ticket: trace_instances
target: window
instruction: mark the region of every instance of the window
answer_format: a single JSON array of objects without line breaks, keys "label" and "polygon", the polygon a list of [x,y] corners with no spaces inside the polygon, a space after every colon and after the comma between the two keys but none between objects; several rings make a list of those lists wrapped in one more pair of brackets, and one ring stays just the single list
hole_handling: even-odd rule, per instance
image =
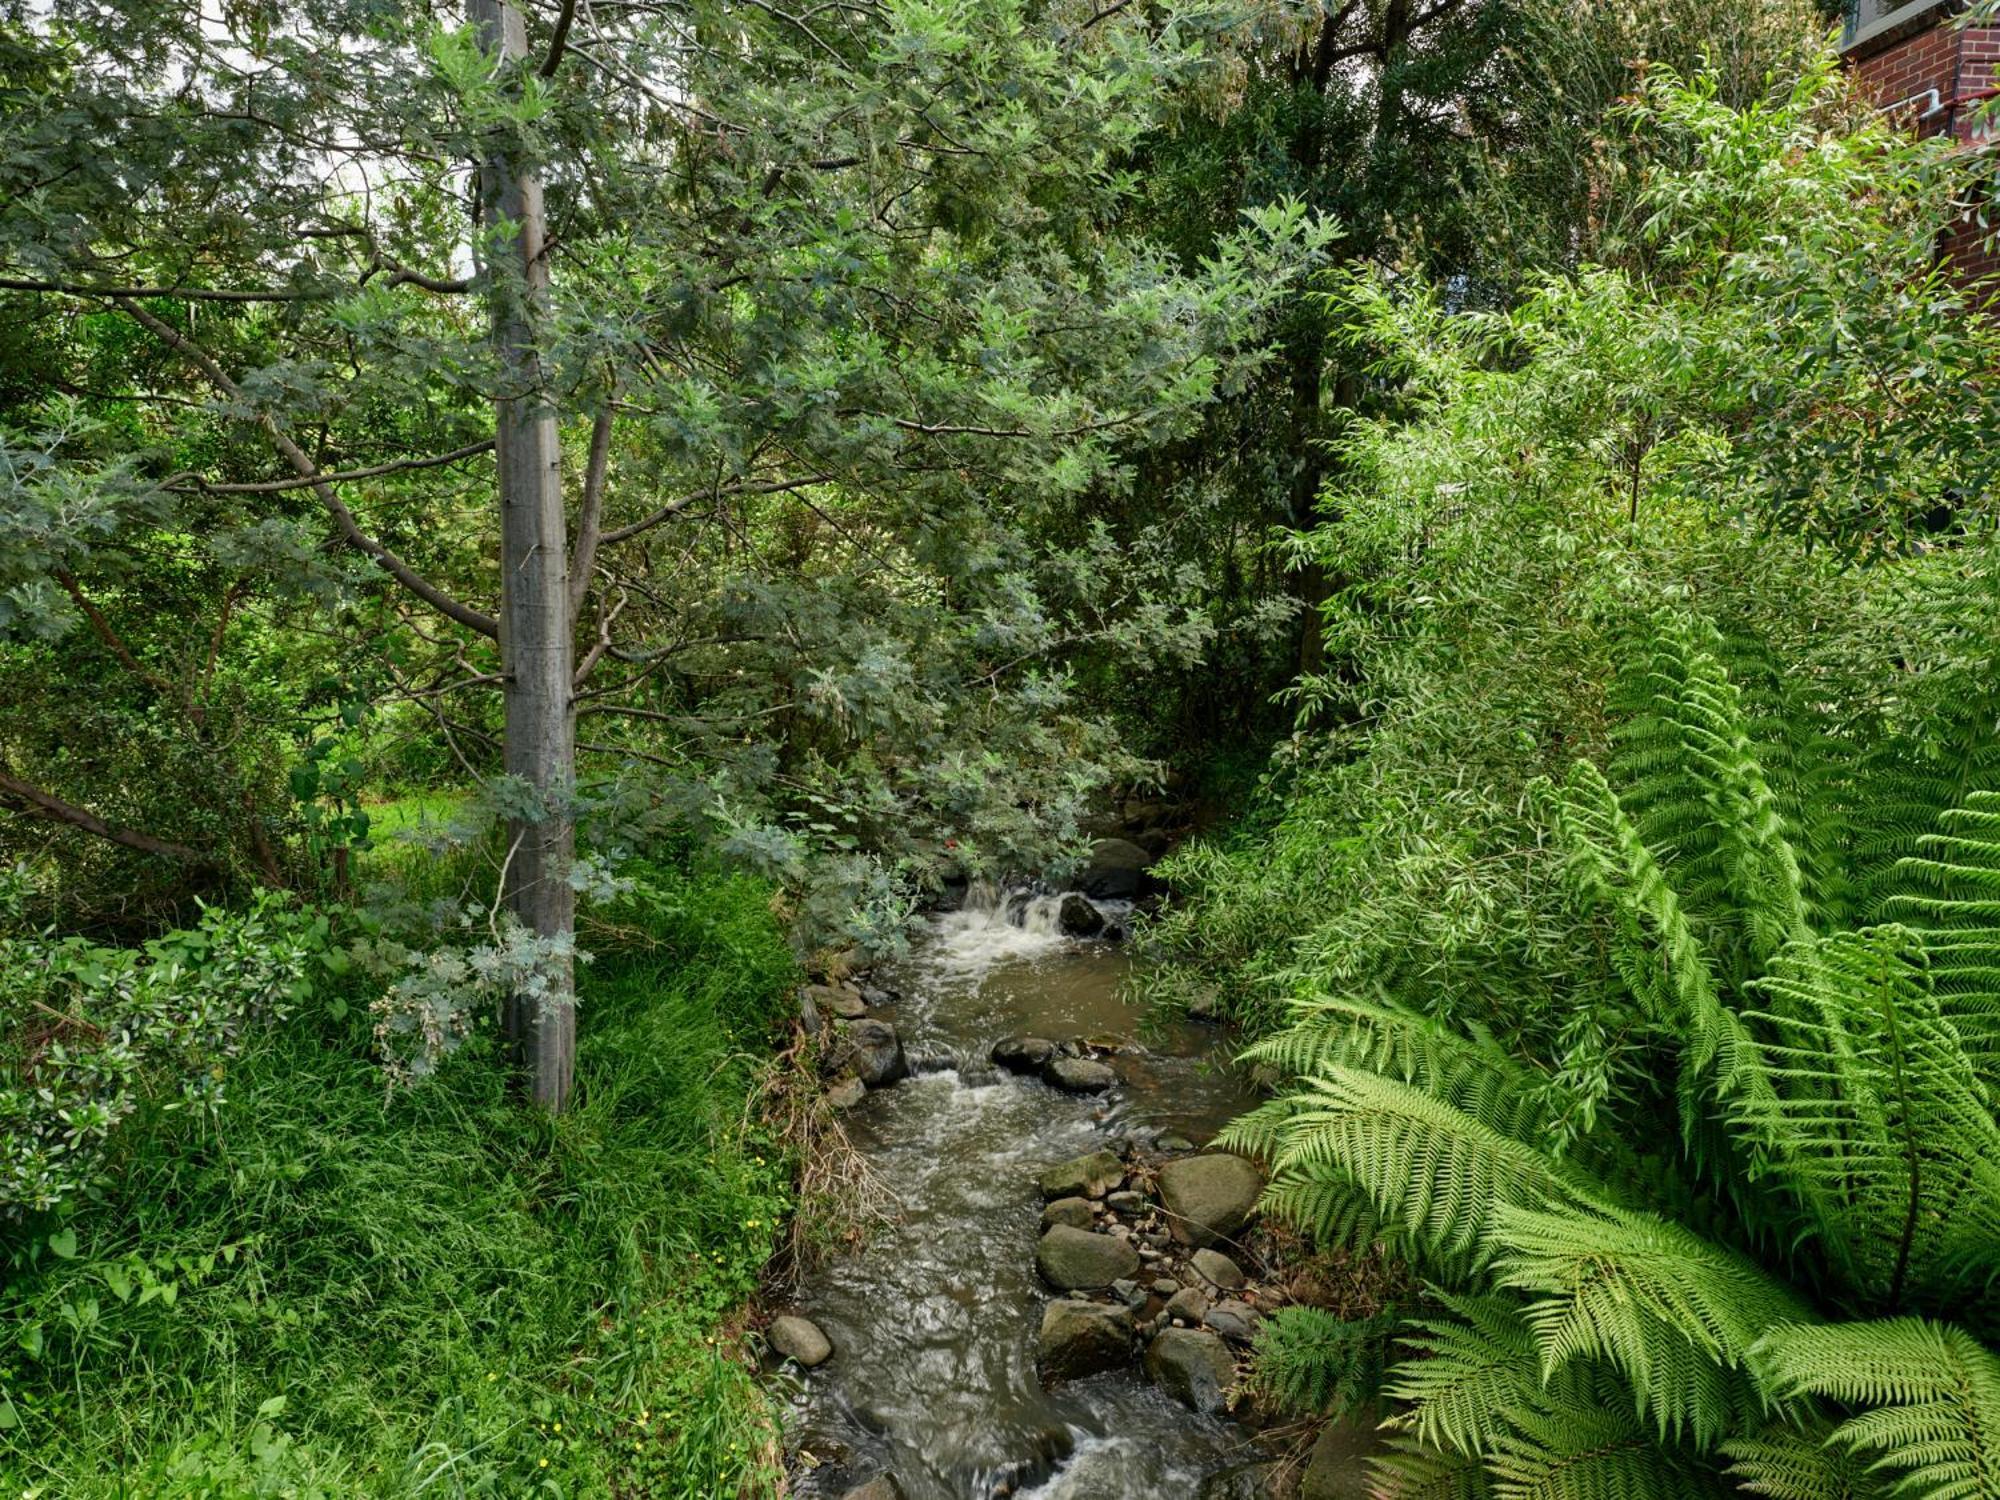
[{"label": "window", "polygon": [[1845,43],[1851,45],[1877,37],[1907,22],[1920,20],[1933,12],[1942,12],[1954,7],[1951,0],[1847,0]]}]

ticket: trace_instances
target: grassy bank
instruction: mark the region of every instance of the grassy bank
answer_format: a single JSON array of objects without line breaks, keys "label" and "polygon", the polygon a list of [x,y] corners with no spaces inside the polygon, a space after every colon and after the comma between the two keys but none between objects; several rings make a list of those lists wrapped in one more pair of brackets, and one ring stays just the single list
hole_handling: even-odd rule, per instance
[{"label": "grassy bank", "polygon": [[667,877],[657,898],[617,914],[621,939],[582,972],[577,1109],[556,1122],[513,1104],[486,1043],[475,1040],[422,1089],[386,1100],[361,1009],[324,1004],[260,1037],[229,1078],[228,1101],[214,1125],[172,1114],[136,1121],[123,1135],[115,1186],[0,1288],[0,1494],[84,1500],[102,1496],[726,1495],[763,1489],[769,1431],[749,1372],[727,1353],[726,1322],[753,1290],[787,1200],[787,1168],[747,1107],[791,974],[791,960],[757,883],[716,877]]}]

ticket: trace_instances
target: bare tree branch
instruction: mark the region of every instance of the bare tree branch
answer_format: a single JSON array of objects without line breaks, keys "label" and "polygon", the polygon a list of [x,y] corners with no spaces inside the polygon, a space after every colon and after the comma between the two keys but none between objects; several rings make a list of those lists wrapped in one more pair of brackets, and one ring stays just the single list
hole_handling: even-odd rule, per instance
[{"label": "bare tree branch", "polygon": [[594,422],[582,496],[577,534],[573,550],[569,608],[573,625],[591,586],[595,556],[600,540],[603,501],[614,418],[613,408],[608,401]]},{"label": "bare tree branch", "polygon": [[604,546],[621,542],[650,530],[703,499],[786,492],[828,482],[832,476],[820,474],[795,480],[773,481],[751,485],[723,486],[696,492],[676,498],[640,520],[604,533],[599,540]]},{"label": "bare tree branch", "polygon": [[136,830],[113,824],[86,810],[0,770],[0,793],[27,804],[35,814],[79,829],[100,838],[146,853],[206,867],[214,867],[218,862],[214,857],[189,847]]},{"label": "bare tree branch", "polygon": [[100,299],[115,299],[139,297],[160,297],[184,300],[248,303],[324,300],[334,294],[327,290],[233,290],[181,287],[97,286],[84,283],[57,282],[0,276],[0,290],[62,295]]},{"label": "bare tree branch", "polygon": [[546,56],[538,71],[542,78],[551,78],[555,75],[566,49],[569,33],[575,18],[578,0],[563,0],[562,8],[555,23],[554,30]]},{"label": "bare tree branch", "polygon": [[[179,492],[199,492],[212,494],[271,493],[378,477],[388,474],[448,465],[493,450],[494,439],[488,438],[442,454],[419,459],[399,460],[353,470],[317,473],[313,476],[260,482],[216,483],[205,481],[194,475],[172,477],[164,487]],[[190,483],[180,483],[184,476]]]}]

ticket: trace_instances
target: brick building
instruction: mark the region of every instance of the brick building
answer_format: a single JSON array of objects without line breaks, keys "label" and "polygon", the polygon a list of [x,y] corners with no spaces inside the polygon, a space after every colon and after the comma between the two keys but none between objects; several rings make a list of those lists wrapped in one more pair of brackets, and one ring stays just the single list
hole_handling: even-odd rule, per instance
[{"label": "brick building", "polygon": [[[2000,89],[2000,25],[1961,26],[1955,23],[1966,8],[1966,0],[1849,0],[1842,56],[1867,91],[1887,111],[1921,135],[1950,135],[1969,149],[1988,149],[2000,135],[2000,120],[1986,107]],[[2000,216],[1986,213],[1990,226],[1981,223],[1979,209],[1969,206],[1961,221],[1946,233],[1939,249],[1969,276],[1983,276],[2000,270]]]}]

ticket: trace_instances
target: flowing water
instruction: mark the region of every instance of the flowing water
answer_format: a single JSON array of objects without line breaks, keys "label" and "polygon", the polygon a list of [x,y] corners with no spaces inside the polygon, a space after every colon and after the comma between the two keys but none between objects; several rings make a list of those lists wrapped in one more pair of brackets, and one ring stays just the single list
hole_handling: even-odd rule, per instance
[{"label": "flowing water", "polygon": [[[1042,1206],[1036,1178],[1043,1168],[1128,1137],[1186,1136],[1200,1144],[1253,1101],[1212,1030],[1187,1024],[1140,1028],[1138,1011],[1121,996],[1130,960],[1112,944],[1062,937],[1054,897],[987,897],[938,920],[911,959],[879,979],[900,991],[901,1001],[879,1013],[897,1023],[916,1074],[901,1084],[873,1092],[847,1116],[849,1135],[899,1203],[894,1221],[874,1228],[860,1251],[831,1258],[801,1288],[799,1307],[831,1336],[837,1354],[806,1380],[795,1428],[799,1493],[832,1498],[886,1470],[912,1500],[1153,1500],[1198,1494],[1203,1477],[1253,1457],[1241,1428],[1190,1412],[1126,1370],[1044,1391],[1034,1366],[1035,1339],[1048,1292],[1032,1264]],[[1076,1098],[989,1065],[992,1043],[1014,1035],[1122,1040],[1128,1049],[1112,1060],[1124,1083],[1097,1099]]]}]

